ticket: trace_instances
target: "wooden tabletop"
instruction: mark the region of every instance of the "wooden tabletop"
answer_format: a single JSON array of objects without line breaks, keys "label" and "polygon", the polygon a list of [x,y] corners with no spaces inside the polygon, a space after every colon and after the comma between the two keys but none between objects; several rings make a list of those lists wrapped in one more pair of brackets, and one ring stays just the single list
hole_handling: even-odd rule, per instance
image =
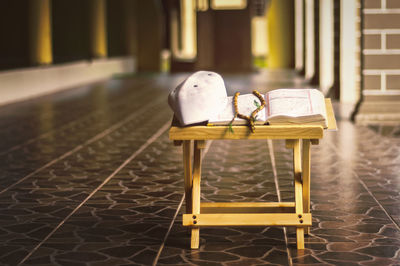
[{"label": "wooden tabletop", "polygon": [[327,129],[330,130],[337,130],[337,126],[336,121],[332,104],[330,98],[326,98],[325,101],[326,111],[327,115],[328,125]]},{"label": "wooden tabletop", "polygon": [[[228,126],[215,126],[199,125],[184,127],[180,127],[175,118],[169,132],[169,136],[171,140],[205,140],[228,139],[320,139],[323,137],[324,127],[317,125],[256,125],[254,134],[250,130],[247,126],[232,126],[233,132],[230,131]],[[331,101],[330,99],[325,99],[328,122],[327,130],[336,130],[337,128]]]}]

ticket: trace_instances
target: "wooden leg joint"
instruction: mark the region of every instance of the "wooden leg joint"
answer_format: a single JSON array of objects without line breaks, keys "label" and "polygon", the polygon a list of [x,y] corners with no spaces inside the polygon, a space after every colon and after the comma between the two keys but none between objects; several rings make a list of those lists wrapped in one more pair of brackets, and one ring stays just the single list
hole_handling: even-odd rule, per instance
[{"label": "wooden leg joint", "polygon": [[193,220],[192,222],[194,226],[195,225],[197,224],[197,216],[195,215],[192,216]]},{"label": "wooden leg joint", "polygon": [[183,142],[182,140],[175,140],[173,141],[174,145],[175,146],[181,146]]},{"label": "wooden leg joint", "polygon": [[199,149],[204,149],[206,146],[206,141],[204,140],[197,140],[195,141],[196,145],[196,148]]},{"label": "wooden leg joint", "polygon": [[285,141],[285,144],[287,145],[285,145],[287,149],[293,149],[294,147],[295,140],[291,139],[289,139]]}]

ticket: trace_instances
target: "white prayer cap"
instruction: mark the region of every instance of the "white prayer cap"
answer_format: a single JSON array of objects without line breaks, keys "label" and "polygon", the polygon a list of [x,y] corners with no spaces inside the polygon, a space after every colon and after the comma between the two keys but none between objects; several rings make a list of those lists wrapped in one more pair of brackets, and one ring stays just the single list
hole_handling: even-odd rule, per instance
[{"label": "white prayer cap", "polygon": [[225,107],[227,103],[227,94],[223,79],[220,75],[214,72],[204,71],[198,71],[190,76],[180,84],[169,94],[168,101],[170,106],[173,110],[177,119],[181,122],[182,125],[186,125],[203,122],[209,120],[216,113],[220,113]]}]

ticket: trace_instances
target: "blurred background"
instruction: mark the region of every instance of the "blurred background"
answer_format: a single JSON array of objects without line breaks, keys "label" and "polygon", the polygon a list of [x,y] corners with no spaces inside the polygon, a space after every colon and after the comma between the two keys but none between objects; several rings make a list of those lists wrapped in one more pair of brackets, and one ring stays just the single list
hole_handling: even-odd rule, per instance
[{"label": "blurred background", "polygon": [[395,124],[399,122],[400,80],[400,2],[395,0],[236,0],[150,0],[146,1],[130,0],[3,0],[0,4],[0,104],[6,104],[109,78],[116,74],[121,75],[144,72],[192,72],[198,70],[211,70],[225,73],[262,72],[266,70],[280,69],[293,70],[299,77],[304,77],[310,86],[318,87],[328,96],[339,102],[344,117],[353,117],[359,124]]},{"label": "blurred background", "polygon": [[[310,265],[400,265],[400,0],[0,0],[0,265]],[[261,93],[278,88],[316,88],[333,100],[339,131],[325,132],[320,144],[312,147],[311,209],[313,224],[303,252],[297,251],[295,230],[280,228],[202,228],[200,250],[191,250],[187,229],[182,226],[181,214],[185,212],[182,158],[182,148],[173,146],[168,134],[173,114],[167,103],[168,93],[196,70],[210,70],[222,74],[229,96],[237,91],[248,93],[257,88]],[[294,202],[292,151],[286,148],[283,140],[210,141],[205,150],[202,171],[202,200],[255,202],[278,201]]]}]

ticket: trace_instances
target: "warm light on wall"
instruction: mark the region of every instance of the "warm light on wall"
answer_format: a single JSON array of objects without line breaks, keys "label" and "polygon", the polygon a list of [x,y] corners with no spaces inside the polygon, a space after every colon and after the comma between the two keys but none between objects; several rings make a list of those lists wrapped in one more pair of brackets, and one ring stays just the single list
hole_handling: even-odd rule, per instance
[{"label": "warm light on wall", "polygon": [[295,0],[295,68],[298,70],[303,70],[304,66],[304,13],[303,15],[304,9],[304,1],[302,0]]},{"label": "warm light on wall", "polygon": [[209,7],[208,0],[197,0],[197,10],[200,11],[207,11]]},{"label": "warm light on wall", "polygon": [[30,21],[29,25],[30,29],[30,59],[32,64],[40,64],[38,65],[47,64],[51,64],[53,59],[52,56],[52,46],[51,23],[51,4],[50,0],[32,0],[30,3]]},{"label": "warm light on wall", "polygon": [[91,21],[90,19],[91,26],[91,52],[94,57],[107,57],[107,42],[106,35],[107,37],[106,26],[106,4],[105,0],[91,0]]},{"label": "warm light on wall", "polygon": [[306,38],[305,43],[306,44],[305,51],[305,77],[308,79],[313,77],[315,73],[315,67],[314,63],[315,57],[314,53],[315,47],[314,40],[315,42],[314,29],[314,0],[306,0],[305,3],[305,38]]},{"label": "warm light on wall", "polygon": [[267,56],[268,50],[267,29],[267,20],[265,16],[259,17],[257,16],[252,19],[252,52],[253,56]]},{"label": "warm light on wall", "polygon": [[172,53],[174,57],[179,57],[180,52],[179,43],[179,37],[180,39],[179,32],[179,24],[177,11],[176,9],[172,9],[171,12],[170,20],[171,41],[171,45]]},{"label": "warm light on wall", "polygon": [[181,24],[179,24],[178,15],[176,10],[172,10],[171,15],[171,45],[174,58],[190,60],[195,58],[197,54],[197,42],[196,19],[196,0],[181,0],[181,5],[180,20]]},{"label": "warm light on wall", "polygon": [[212,9],[245,9],[247,6],[247,0],[211,0],[211,5]]},{"label": "warm light on wall", "polygon": [[333,0],[325,0],[320,2],[320,38],[319,42],[320,48],[319,61],[320,59],[320,86],[323,92],[327,92],[333,84],[334,78],[334,38],[333,5]]},{"label": "warm light on wall", "polygon": [[268,67],[272,69],[288,69],[294,67],[294,16],[293,18],[294,10],[294,2],[291,0],[272,0],[268,12]]},{"label": "warm light on wall", "polygon": [[341,0],[341,11],[340,26],[340,47],[341,51],[340,56],[340,95],[340,101],[343,103],[355,103],[358,99],[359,95],[356,89],[357,87],[356,82],[357,72],[356,74],[357,65],[356,55],[357,49],[356,37],[357,13],[357,0]]},{"label": "warm light on wall", "polygon": [[195,58],[197,50],[196,43],[196,17],[195,0],[181,0],[181,10],[182,32],[182,45],[183,55],[188,58]]}]

